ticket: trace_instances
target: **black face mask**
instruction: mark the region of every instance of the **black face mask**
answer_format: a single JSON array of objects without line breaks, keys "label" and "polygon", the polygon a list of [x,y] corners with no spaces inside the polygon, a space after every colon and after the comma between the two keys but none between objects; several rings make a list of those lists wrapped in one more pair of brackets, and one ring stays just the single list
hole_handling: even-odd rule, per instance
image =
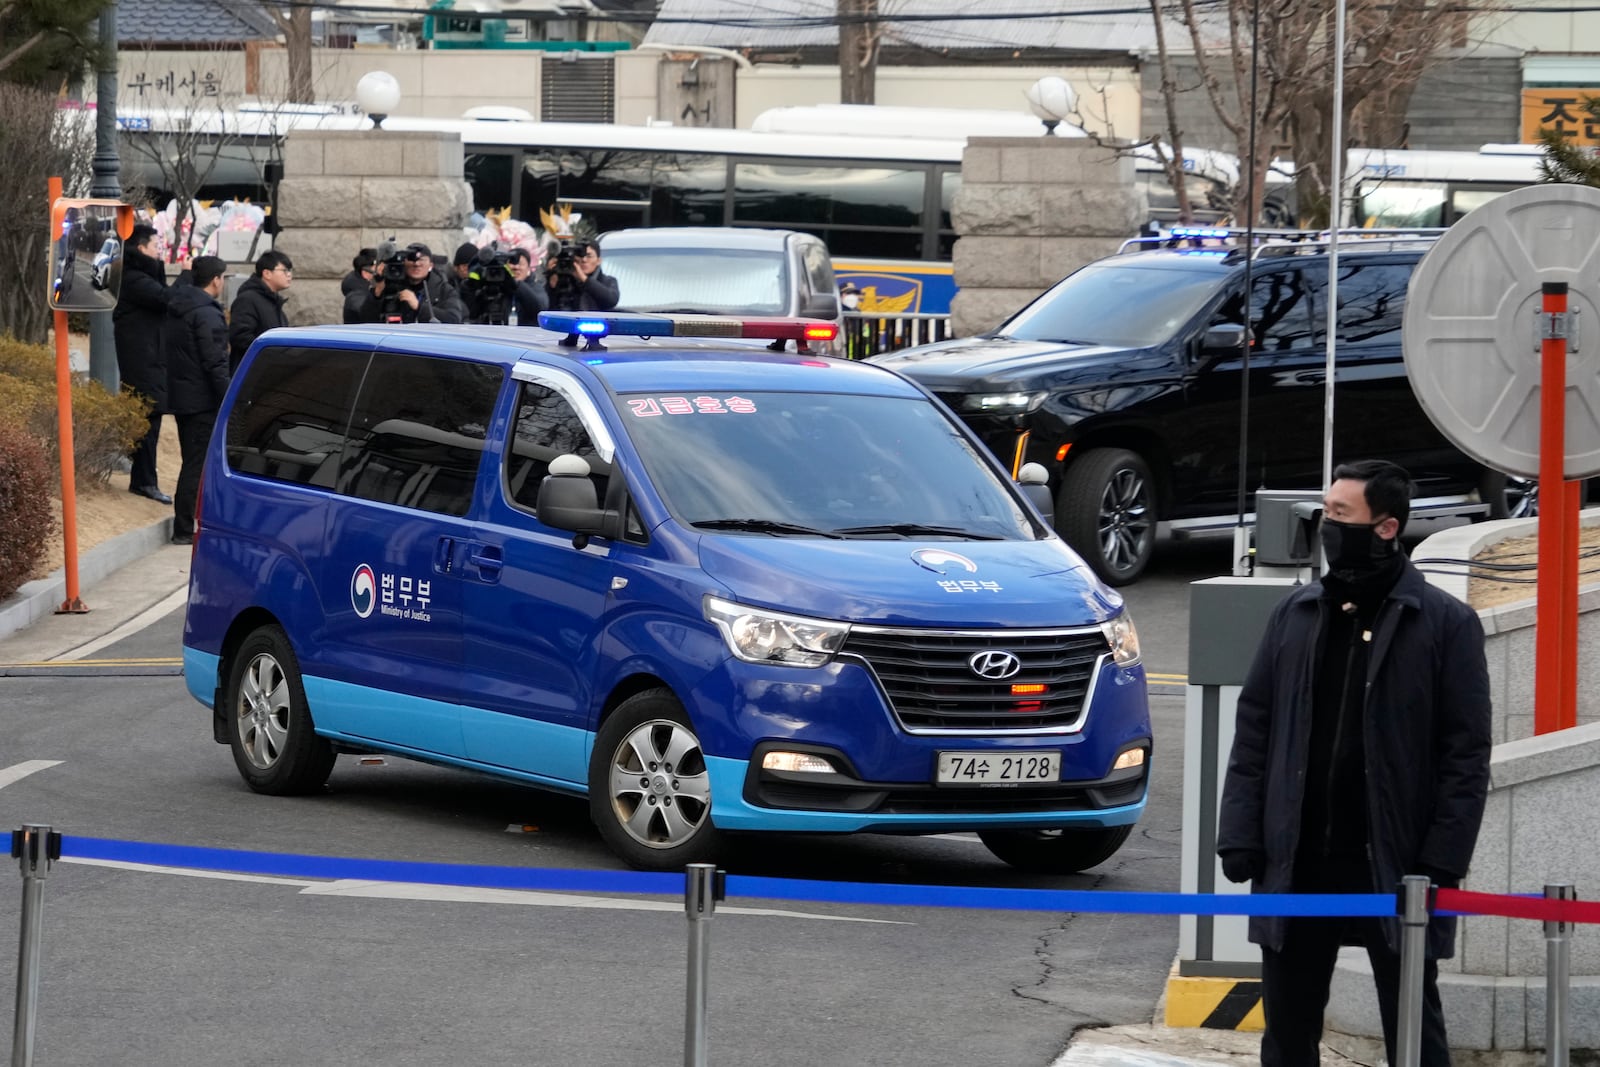
[{"label": "black face mask", "polygon": [[1330,571],[1347,573],[1353,576],[1374,573],[1383,568],[1398,550],[1398,539],[1385,539],[1378,536],[1374,528],[1382,523],[1363,524],[1338,522],[1324,517],[1321,522],[1319,532],[1325,560]]}]

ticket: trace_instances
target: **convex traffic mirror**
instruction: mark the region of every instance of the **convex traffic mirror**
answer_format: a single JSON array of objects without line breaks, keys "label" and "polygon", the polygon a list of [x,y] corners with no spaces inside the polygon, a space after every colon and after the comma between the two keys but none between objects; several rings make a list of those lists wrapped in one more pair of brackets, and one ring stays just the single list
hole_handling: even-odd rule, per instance
[{"label": "convex traffic mirror", "polygon": [[61,199],[53,204],[51,224],[49,303],[53,311],[108,311],[115,307],[120,289],[123,241],[132,230],[132,208],[113,200],[83,200]]}]

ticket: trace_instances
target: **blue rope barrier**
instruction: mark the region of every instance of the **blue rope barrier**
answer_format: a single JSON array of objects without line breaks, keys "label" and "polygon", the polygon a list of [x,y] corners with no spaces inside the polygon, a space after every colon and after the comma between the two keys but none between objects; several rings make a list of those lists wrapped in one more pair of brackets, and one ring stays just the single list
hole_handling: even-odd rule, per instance
[{"label": "blue rope barrier", "polygon": [[[1157,892],[1029,889],[859,883],[729,875],[726,888],[730,896],[821,903],[1155,915],[1227,915],[1317,917],[1379,917],[1395,915],[1396,898],[1389,894],[1192,894]],[[685,881],[681,874],[411,862],[260,852],[138,842],[63,835],[62,857],[287,877],[345,879],[547,891],[683,896]]]}]

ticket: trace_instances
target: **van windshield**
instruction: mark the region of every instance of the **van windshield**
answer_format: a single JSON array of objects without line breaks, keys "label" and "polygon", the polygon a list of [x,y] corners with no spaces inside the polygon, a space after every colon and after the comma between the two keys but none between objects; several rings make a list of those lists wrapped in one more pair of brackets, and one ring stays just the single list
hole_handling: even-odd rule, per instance
[{"label": "van windshield", "polygon": [[620,398],[621,417],[655,486],[676,517],[688,524],[755,535],[796,536],[1037,540],[1038,534],[1017,500],[964,436],[935,406],[920,398],[777,392],[715,393],[695,395],[628,394]]},{"label": "van windshield", "polygon": [[1188,271],[1103,262],[1085,267],[1070,275],[998,328],[997,335],[1024,340],[1071,342],[1122,347],[1146,347],[1163,342],[1188,323],[1226,281],[1226,274],[1210,271]]},{"label": "van windshield", "polygon": [[781,249],[761,250],[638,247],[616,249],[604,248],[602,269],[617,280],[620,294],[619,308],[637,312],[722,314],[747,316],[788,314],[789,279],[786,258]]}]

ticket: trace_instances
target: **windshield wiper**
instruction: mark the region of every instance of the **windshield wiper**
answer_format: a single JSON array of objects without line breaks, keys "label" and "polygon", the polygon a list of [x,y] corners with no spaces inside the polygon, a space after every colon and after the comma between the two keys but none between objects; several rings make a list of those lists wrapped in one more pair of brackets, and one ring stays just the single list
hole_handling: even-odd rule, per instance
[{"label": "windshield wiper", "polygon": [[743,518],[704,519],[690,524],[697,528],[742,531],[780,535],[784,534],[808,536],[818,536],[836,539],[842,537],[840,533],[826,531],[802,525],[772,520]]},{"label": "windshield wiper", "polygon": [[908,523],[894,523],[841,528],[834,530],[833,534],[841,536],[880,534],[894,534],[910,537],[921,534],[959,537],[972,540],[1004,540],[1004,536],[979,532],[957,527]]}]

